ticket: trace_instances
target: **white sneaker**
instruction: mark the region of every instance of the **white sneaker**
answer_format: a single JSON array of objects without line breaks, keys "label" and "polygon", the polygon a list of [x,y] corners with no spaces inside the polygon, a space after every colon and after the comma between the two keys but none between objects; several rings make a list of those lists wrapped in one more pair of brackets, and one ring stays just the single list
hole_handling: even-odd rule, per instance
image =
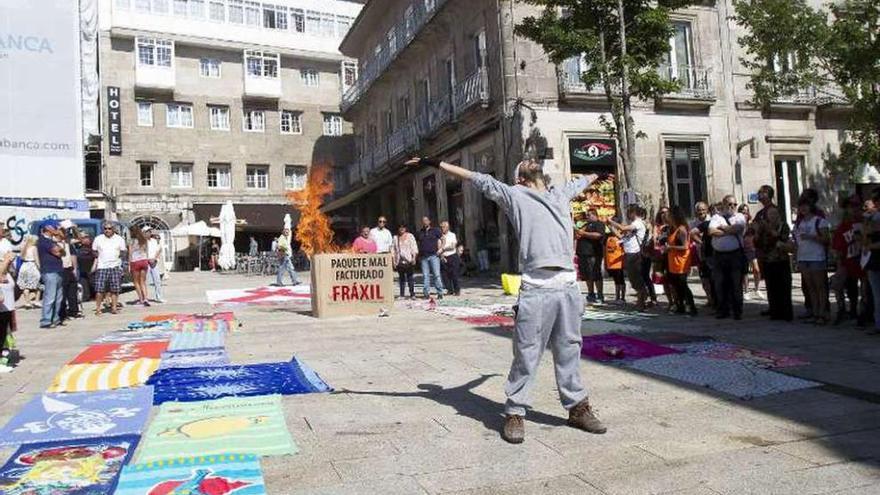
[{"label": "white sneaker", "polygon": [[752,292],[750,291],[746,292],[745,291],[743,298],[746,301],[751,301],[753,297],[752,296]]}]

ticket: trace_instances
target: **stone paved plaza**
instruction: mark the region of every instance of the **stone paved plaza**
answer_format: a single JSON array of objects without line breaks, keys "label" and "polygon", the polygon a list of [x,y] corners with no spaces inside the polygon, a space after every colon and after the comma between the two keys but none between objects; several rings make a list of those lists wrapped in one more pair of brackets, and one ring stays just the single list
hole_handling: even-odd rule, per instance
[{"label": "stone paved plaza", "polygon": [[[784,373],[820,382],[820,387],[745,400],[621,367],[584,360],[582,370],[598,415],[608,424],[609,432],[599,437],[565,427],[566,414],[558,402],[550,356],[546,354],[534,392],[534,410],[527,418],[525,444],[508,446],[498,435],[504,398],[503,385],[511,355],[510,330],[502,327],[477,328],[452,318],[420,310],[397,308],[389,318],[355,317],[320,321],[283,307],[240,306],[234,310],[245,326],[228,338],[227,347],[234,362],[247,363],[288,360],[294,354],[316,370],[337,392],[284,397],[286,421],[301,451],[293,456],[263,458],[262,465],[270,494],[632,494],[665,493],[696,495],[725,494],[880,494],[880,336],[868,336],[851,326],[821,328],[797,324],[773,325],[756,317],[760,305],[751,303],[743,322],[662,315],[636,324],[650,326],[650,330],[698,335],[806,359],[810,364],[784,369]],[[150,313],[206,311],[205,289],[255,287],[271,280],[207,273],[172,273],[166,291],[170,303],[150,308],[127,306],[119,316],[88,317],[61,329],[38,330],[36,311],[20,311],[18,340],[26,359],[14,373],[0,376],[0,422],[5,423],[28,399],[45,390],[60,367],[97,336]],[[471,281],[463,297],[508,301],[497,286]]]}]

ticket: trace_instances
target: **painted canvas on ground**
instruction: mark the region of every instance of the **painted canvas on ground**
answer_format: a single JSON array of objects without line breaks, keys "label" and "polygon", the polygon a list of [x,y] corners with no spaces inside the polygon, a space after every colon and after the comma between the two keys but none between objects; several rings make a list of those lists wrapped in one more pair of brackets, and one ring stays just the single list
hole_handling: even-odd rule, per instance
[{"label": "painted canvas on ground", "polygon": [[0,494],[7,495],[112,495],[123,467],[128,462],[138,443],[138,436],[120,436],[60,442],[51,442],[23,445],[0,470]]},{"label": "painted canvas on ground", "polygon": [[819,383],[785,375],[739,362],[684,354],[671,354],[647,359],[636,360],[626,365],[630,368],[707,388],[745,399],[819,386]]},{"label": "painted canvas on ground", "polygon": [[700,342],[680,344],[672,346],[690,355],[704,356],[716,359],[738,361],[758,367],[765,368],[772,368],[791,367],[807,365],[808,361],[795,357],[781,355],[770,351],[750,349],[734,344],[719,342]]},{"label": "painted canvas on ground", "polygon": [[152,406],[152,387],[139,387],[138,388],[114,391],[65,394],[42,394],[27,403],[0,431],[0,445],[5,445],[67,440],[125,434],[140,434],[143,430]]},{"label": "painted canvas on ground", "polygon": [[125,466],[115,495],[265,495],[266,491],[258,457],[254,455],[229,455],[190,457],[179,457],[160,461]]},{"label": "painted canvas on ground", "polygon": [[227,306],[233,307],[239,305],[289,305],[297,307],[311,308],[311,292],[309,284],[302,284],[291,287],[262,287],[239,289],[230,289],[206,291],[206,297],[209,304],[220,307]]},{"label": "painted canvas on ground", "polygon": [[92,341],[92,344],[129,343],[130,342],[165,341],[169,341],[173,333],[170,328],[139,330],[140,331],[128,330],[123,330],[111,332],[99,337]]},{"label": "painted canvas on ground", "polygon": [[226,333],[223,329],[222,331],[182,332],[175,333],[172,337],[167,350],[174,351],[202,349],[221,348],[225,347],[225,341]]},{"label": "painted canvas on ground", "polygon": [[67,364],[105,363],[109,363],[117,361],[131,361],[144,358],[151,359],[159,359],[161,355],[169,345],[168,340],[160,341],[94,344],[89,346]]},{"label": "painted canvas on ground", "polygon": [[47,391],[51,393],[72,392],[86,392],[142,386],[159,366],[159,359],[137,359],[132,361],[119,361],[111,363],[66,365],[58,373]]},{"label": "painted canvas on ground", "polygon": [[582,320],[591,320],[617,322],[641,321],[656,317],[657,315],[649,313],[633,312],[620,312],[604,310],[598,310],[587,308],[582,315]]},{"label": "painted canvas on ground", "polygon": [[515,321],[512,317],[500,315],[486,315],[484,316],[473,316],[456,318],[460,321],[479,327],[514,327]]},{"label": "painted canvas on ground", "polygon": [[280,395],[247,397],[231,397],[215,400],[183,403],[177,402],[167,402],[162,405],[158,414],[151,421],[148,432],[144,435],[138,455],[138,462],[147,462],[181,456],[215,455],[226,453],[254,454],[263,456],[293,454],[298,450],[286,426]]},{"label": "painted canvas on ground", "polygon": [[279,394],[285,395],[331,391],[332,390],[316,373],[294,357],[288,362],[210,367],[182,368],[165,369],[157,371],[150,379],[148,383],[154,387],[154,404],[158,405],[168,401],[198,401],[233,396],[249,396]]},{"label": "painted canvas on ground", "polygon": [[227,351],[223,348],[215,348],[213,349],[200,349],[176,351],[167,351],[162,354],[161,363],[159,369],[197,367],[222,366],[230,364],[230,360]]},{"label": "painted canvas on ground", "polygon": [[611,361],[640,359],[662,355],[679,353],[680,351],[632,337],[613,333],[591,335],[583,337],[581,354],[585,357],[599,361]]},{"label": "painted canvas on ground", "polygon": [[609,321],[591,320],[584,320],[581,325],[582,333],[586,335],[596,333],[629,332],[639,332],[644,328],[640,325],[636,325],[628,323],[622,323]]}]

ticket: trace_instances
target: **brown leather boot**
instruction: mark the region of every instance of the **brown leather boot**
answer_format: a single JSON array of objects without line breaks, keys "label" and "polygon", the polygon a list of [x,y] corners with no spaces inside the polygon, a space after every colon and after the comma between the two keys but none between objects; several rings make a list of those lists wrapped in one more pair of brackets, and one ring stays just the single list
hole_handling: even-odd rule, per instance
[{"label": "brown leather boot", "polygon": [[600,434],[606,433],[607,429],[602,423],[594,414],[587,398],[580,402],[570,409],[569,414],[568,425],[591,433]]},{"label": "brown leather boot", "polygon": [[502,438],[506,441],[513,444],[518,444],[524,442],[524,420],[523,416],[515,415],[507,415],[505,421],[502,432]]}]

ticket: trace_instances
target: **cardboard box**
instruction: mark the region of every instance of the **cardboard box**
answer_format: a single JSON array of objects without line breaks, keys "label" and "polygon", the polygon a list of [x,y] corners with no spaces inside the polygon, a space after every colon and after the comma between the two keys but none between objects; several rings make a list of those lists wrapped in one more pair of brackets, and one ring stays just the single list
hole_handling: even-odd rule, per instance
[{"label": "cardboard box", "polygon": [[394,290],[392,259],[391,254],[318,254],[313,257],[311,263],[311,291],[313,315],[318,318],[358,315],[378,316],[382,309],[390,313],[393,308]]}]

